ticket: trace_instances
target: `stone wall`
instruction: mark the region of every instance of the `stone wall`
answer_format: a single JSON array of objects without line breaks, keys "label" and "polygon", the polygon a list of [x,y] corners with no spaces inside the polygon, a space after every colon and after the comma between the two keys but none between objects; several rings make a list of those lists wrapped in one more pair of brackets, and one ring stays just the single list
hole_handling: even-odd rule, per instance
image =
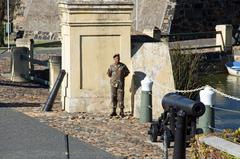
[{"label": "stone wall", "polygon": [[174,17],[175,8],[176,4],[176,0],[167,0],[167,4],[166,2],[167,5],[165,10],[163,19],[161,27],[161,31],[166,34],[169,34],[170,32],[172,21]]},{"label": "stone wall", "polygon": [[[155,27],[161,28],[161,27],[165,13],[168,3],[167,4],[168,0],[133,0],[134,6],[134,10],[132,16],[133,26],[132,24],[132,29],[135,30],[142,32],[145,29],[151,29]],[[136,16],[136,12],[137,14],[139,16]]]},{"label": "stone wall", "polygon": [[162,108],[161,101],[164,95],[175,88],[173,76],[171,63],[168,44],[163,42],[148,42],[140,41],[142,42],[134,41],[132,43],[132,60],[133,76],[132,97],[133,102],[132,102],[134,110],[134,116],[139,117],[140,110],[141,94],[141,81],[146,76],[150,77],[153,81],[152,99],[153,111],[153,118],[157,119],[161,114],[163,112]]},{"label": "stone wall", "polygon": [[[21,0],[20,6],[15,11],[14,25],[15,31],[20,30],[25,30],[30,38],[38,39],[39,38],[46,37],[42,33],[54,34],[55,36],[60,30],[60,22],[58,14],[58,4],[59,0]],[[134,10],[132,14],[132,22],[133,20],[132,30],[135,30],[137,28],[137,30],[142,31],[146,28],[152,28],[156,27],[160,28],[163,20],[163,18],[167,4],[167,0],[132,0],[135,5]],[[52,40],[50,37],[46,40]],[[136,12],[136,5],[138,9]],[[139,16],[136,17],[137,12]],[[136,25],[136,19],[137,20],[137,27]]]},{"label": "stone wall", "polygon": [[15,10],[13,24],[14,22],[14,31],[23,30],[25,31],[25,37],[44,40],[59,40],[60,24],[59,16],[58,11],[58,0],[21,0],[21,2],[19,6]]},{"label": "stone wall", "polygon": [[56,32],[40,31],[25,31],[24,34],[24,38],[34,39],[43,40],[51,40],[55,41],[60,39],[60,32]]},{"label": "stone wall", "polygon": [[[239,0],[213,0],[209,1],[197,0],[132,0],[135,5],[134,10],[132,14],[132,19],[133,23],[132,27],[132,31],[137,30],[141,32],[146,28],[152,28],[156,27],[161,28],[161,32],[169,33],[171,29],[171,33],[188,32],[214,31],[217,24],[223,24],[230,23],[236,25],[236,26],[240,24],[240,14],[238,10],[240,6]],[[15,11],[14,22],[15,30],[23,29],[24,30],[36,33],[31,38],[43,37],[42,34],[38,34],[38,31],[44,32],[48,32],[50,34],[57,34],[60,30],[60,23],[58,13],[58,0],[21,0],[22,2],[19,8]]]}]

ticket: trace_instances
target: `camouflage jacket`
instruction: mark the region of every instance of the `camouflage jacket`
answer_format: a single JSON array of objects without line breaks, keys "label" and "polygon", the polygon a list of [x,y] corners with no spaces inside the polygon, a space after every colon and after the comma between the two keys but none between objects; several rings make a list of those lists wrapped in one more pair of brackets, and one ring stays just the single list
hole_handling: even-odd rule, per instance
[{"label": "camouflage jacket", "polygon": [[116,65],[117,64],[113,64],[109,66],[111,67],[109,68],[107,73],[110,78],[111,78],[110,81],[111,86],[120,88],[124,88],[124,80],[126,76],[130,73],[126,65],[120,62],[120,63]]}]

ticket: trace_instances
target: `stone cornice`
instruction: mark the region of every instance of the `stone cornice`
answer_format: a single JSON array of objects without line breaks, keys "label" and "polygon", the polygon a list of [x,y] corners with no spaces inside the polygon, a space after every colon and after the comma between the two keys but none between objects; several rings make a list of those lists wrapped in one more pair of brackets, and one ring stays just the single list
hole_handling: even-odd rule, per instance
[{"label": "stone cornice", "polygon": [[77,10],[86,11],[114,11],[116,10],[121,11],[125,11],[132,10],[133,6],[133,4],[131,1],[127,0],[119,0],[115,1],[105,0],[94,0],[96,1],[90,0],[81,1],[77,0],[70,0],[66,1],[62,0],[59,3],[59,7],[63,10],[68,10],[72,12],[73,10],[73,12]]},{"label": "stone cornice", "polygon": [[117,21],[119,22],[115,21],[117,22],[112,21],[98,22],[92,22],[88,21],[90,22],[63,22],[59,25],[65,26],[63,25],[68,26],[74,27],[83,26],[131,26],[131,21],[119,21],[121,22]]},{"label": "stone cornice", "polygon": [[77,4],[80,5],[98,5],[96,4],[101,5],[110,5],[112,4],[119,5],[117,4],[121,5],[125,4],[126,5],[131,5],[133,4],[131,0],[59,0],[59,4],[75,5]]}]

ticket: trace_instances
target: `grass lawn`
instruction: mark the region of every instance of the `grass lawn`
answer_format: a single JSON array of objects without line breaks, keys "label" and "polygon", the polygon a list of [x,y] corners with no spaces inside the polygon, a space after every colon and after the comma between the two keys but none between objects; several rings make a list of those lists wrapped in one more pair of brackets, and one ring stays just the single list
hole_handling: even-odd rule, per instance
[{"label": "grass lawn", "polygon": [[[34,40],[34,48],[41,47],[45,48],[46,46],[46,48],[53,47],[61,47],[61,41],[55,41],[39,40]],[[15,41],[12,39],[10,39],[10,47],[15,47],[16,45],[15,46]],[[0,47],[0,50],[4,50],[7,49],[7,39],[5,39],[5,47]]]}]

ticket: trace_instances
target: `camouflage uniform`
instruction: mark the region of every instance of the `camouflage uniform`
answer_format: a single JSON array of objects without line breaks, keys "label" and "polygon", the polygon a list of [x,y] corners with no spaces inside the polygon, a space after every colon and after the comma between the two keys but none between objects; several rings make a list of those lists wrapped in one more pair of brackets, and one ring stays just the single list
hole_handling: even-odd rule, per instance
[{"label": "camouflage uniform", "polygon": [[125,78],[129,73],[129,71],[126,65],[120,62],[119,64],[112,64],[108,70],[108,74],[110,78],[111,77],[110,81],[111,89],[111,101],[114,109],[116,109],[118,102],[119,108],[123,109],[124,107],[124,88]]}]

